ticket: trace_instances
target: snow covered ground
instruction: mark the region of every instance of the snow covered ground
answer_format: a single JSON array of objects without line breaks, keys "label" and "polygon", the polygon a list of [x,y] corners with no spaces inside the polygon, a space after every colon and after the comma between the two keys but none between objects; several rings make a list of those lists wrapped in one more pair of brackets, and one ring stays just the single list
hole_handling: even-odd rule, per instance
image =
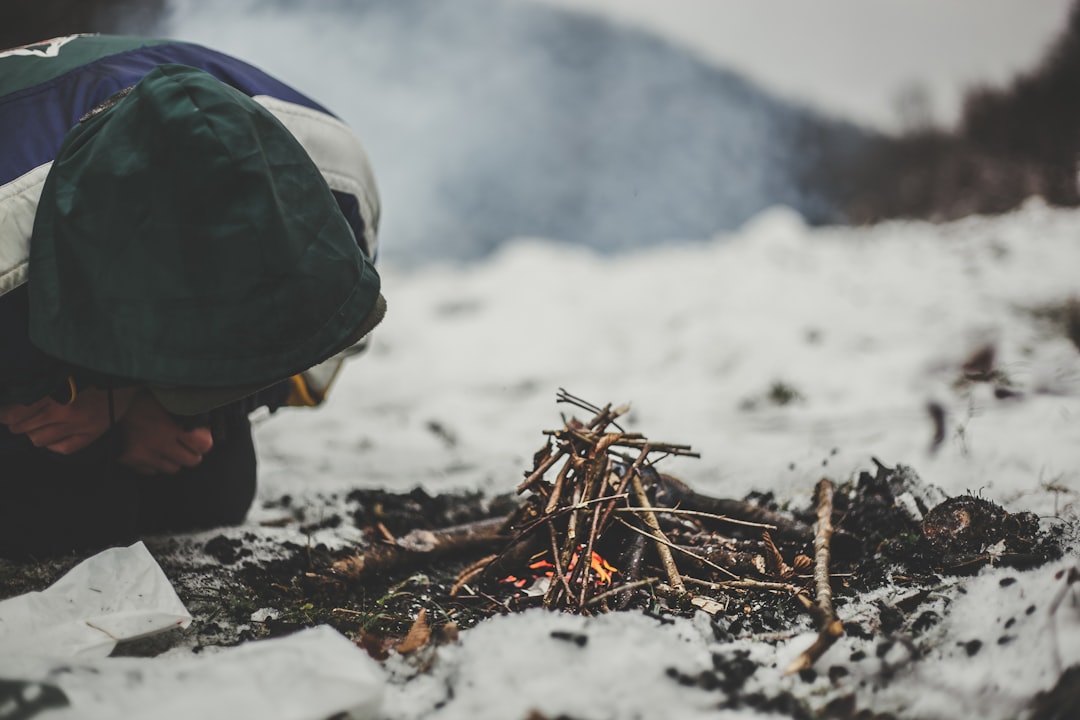
[{"label": "snow covered ground", "polygon": [[[598,404],[632,402],[630,426],[654,438],[692,444],[704,458],[672,461],[671,469],[702,491],[737,496],[767,487],[801,502],[822,472],[842,479],[877,457],[887,464],[903,462],[952,495],[969,490],[1046,515],[1059,511],[1070,496],[1048,491],[1045,486],[1080,487],[1080,426],[1075,417],[1080,381],[1080,355],[1064,333],[1038,320],[1033,310],[1061,304],[1080,291],[1080,214],[1033,204],[1001,219],[973,218],[950,224],[890,223],[873,228],[807,228],[785,208],[768,210],[733,235],[614,257],[530,239],[513,242],[485,263],[404,270],[382,268],[390,311],[368,354],[349,365],[327,406],[315,412],[281,412],[259,428],[265,492],[350,484],[405,490],[419,484],[434,492],[472,487],[500,493],[512,485],[543,440],[540,430],[561,425],[554,395],[561,386]],[[996,346],[996,363],[1017,396],[998,400],[990,383],[956,387],[964,360],[987,342]],[[937,453],[931,453],[930,401],[947,409],[946,437]],[[780,407],[766,398],[775,383],[785,383],[800,397]],[[428,427],[440,424],[453,442]]]},{"label": "snow covered ground", "polygon": [[[229,538],[309,541],[298,527],[261,527],[275,516],[274,501],[288,493],[294,508],[335,510],[328,499],[349,488],[507,493],[520,481],[547,428],[562,427],[555,392],[561,386],[598,404],[632,402],[628,426],[655,440],[692,444],[703,458],[665,461],[662,467],[706,494],[738,498],[753,490],[772,491],[780,503],[805,508],[821,475],[842,482],[880,462],[905,465],[950,495],[975,492],[1014,511],[1035,511],[1045,527],[1062,526],[1070,543],[1065,558],[1034,570],[994,567],[923,590],[895,584],[837,605],[850,630],[805,674],[782,672],[816,636],[809,617],[770,636],[734,630],[702,613],[691,619],[617,613],[588,618],[539,610],[487,620],[423,655],[423,664],[397,655],[378,665],[329,628],[195,654],[179,635],[160,659],[67,659],[39,664],[0,654],[0,674],[56,682],[73,705],[40,713],[40,718],[238,716],[238,708],[258,708],[263,720],[319,720],[334,709],[357,708],[356,717],[401,720],[601,719],[808,716],[849,718],[862,709],[903,718],[1069,718],[1033,713],[1034,699],[1080,661],[1080,597],[1077,511],[1080,488],[1080,356],[1058,321],[1068,299],[1080,294],[1074,274],[1080,263],[1080,210],[1052,210],[1035,201],[1013,214],[945,224],[893,223],[871,228],[808,228],[789,210],[772,208],[732,235],[613,257],[540,240],[516,240],[486,262],[383,270],[390,311],[368,354],[352,361],[322,409],[283,411],[256,426],[262,476],[257,503],[245,526],[227,531]],[[18,717],[32,703],[52,703],[54,691],[11,683],[0,687],[0,718]],[[974,349],[994,346],[993,382],[958,382]],[[355,527],[317,530],[310,541],[341,545],[355,539]],[[886,614],[920,592],[917,633],[911,617],[897,624]],[[946,419],[937,448],[927,403],[937,403]],[[1075,708],[1076,696],[1057,705],[1062,713]],[[199,549],[219,531],[192,540]]]},{"label": "snow covered ground", "polygon": [[[701,492],[739,498],[750,490],[773,491],[780,500],[804,507],[820,475],[844,481],[877,458],[887,465],[903,463],[951,495],[973,492],[1051,523],[1075,523],[1080,476],[1080,355],[1062,331],[1031,310],[1059,306],[1079,292],[1080,212],[1053,210],[1036,203],[997,219],[975,217],[946,225],[892,223],[872,228],[808,228],[784,208],[771,209],[731,236],[604,259],[582,250],[527,239],[510,244],[484,264],[383,271],[390,312],[369,353],[348,367],[327,406],[315,412],[283,412],[258,426],[257,439],[263,464],[262,497],[317,495],[347,487],[508,492],[519,480],[546,429],[562,426],[554,394],[560,386],[597,403],[632,401],[631,427],[659,440],[692,444],[704,457],[665,466]],[[1078,560],[1075,550],[1062,562],[1026,573],[1001,568],[946,583],[933,602],[946,620],[920,639],[920,662],[905,642],[845,638],[824,657],[813,683],[780,673],[811,640],[811,627],[776,644],[749,637],[724,645],[715,640],[706,619],[665,624],[637,614],[585,619],[541,612],[487,621],[440,651],[432,671],[414,677],[399,666],[380,715],[386,718],[524,718],[529,710],[578,718],[713,717],[722,693],[681,686],[668,673],[692,677],[740,648],[768,664],[747,682],[771,697],[786,689],[818,708],[837,695],[856,693],[859,707],[923,718],[1012,718],[1080,656],[1080,615],[1076,590],[1055,574]],[[957,384],[965,359],[986,343],[994,344],[1000,382],[1013,396],[999,400],[990,383]],[[946,409],[945,439],[933,453],[929,401]],[[877,609],[869,601],[843,610],[874,628]],[[796,401],[780,406],[767,398],[777,382],[798,393]],[[586,636],[584,647],[552,636],[555,630]]]}]

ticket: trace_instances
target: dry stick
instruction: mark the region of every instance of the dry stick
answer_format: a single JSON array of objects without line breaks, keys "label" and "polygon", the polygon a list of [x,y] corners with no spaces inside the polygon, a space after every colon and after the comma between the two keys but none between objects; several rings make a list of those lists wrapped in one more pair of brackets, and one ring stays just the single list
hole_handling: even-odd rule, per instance
[{"label": "dry stick", "polygon": [[[568,450],[565,469],[564,486],[560,493],[559,502],[563,500],[563,496],[569,494],[566,498],[567,504],[560,508],[554,509],[546,513],[546,518],[550,519],[556,514],[569,513],[562,550],[556,551],[554,562],[566,567],[570,561],[577,534],[578,515],[581,509],[587,506],[587,499],[583,495],[583,488],[579,480],[583,470],[588,465],[588,460],[578,454],[578,450]],[[572,447],[567,443],[566,448]]]},{"label": "dry stick", "polygon": [[575,405],[581,408],[597,414],[601,412],[601,408],[587,401],[568,392],[565,388],[559,387],[557,390],[557,394],[556,398],[557,402],[564,402]]},{"label": "dry stick", "polygon": [[344,578],[354,580],[364,576],[406,566],[421,561],[428,561],[433,558],[499,544],[506,541],[506,536],[501,534],[506,518],[494,518],[461,525],[433,530],[415,530],[399,539],[396,544],[381,544],[371,545],[363,551],[337,561],[332,566],[334,573]]},{"label": "dry stick", "polygon": [[775,531],[778,536],[803,541],[812,538],[812,530],[799,521],[787,518],[761,507],[746,502],[714,497],[697,493],[679,479],[668,475],[658,475],[657,480],[666,498],[665,505],[713,513],[730,517],[737,517],[756,522],[775,525]]},{"label": "dry stick", "polygon": [[583,575],[581,581],[581,588],[579,596],[579,608],[585,607],[586,599],[590,577],[592,570],[592,556],[594,543],[598,533],[598,523],[601,507],[599,503],[594,506],[593,517],[588,540],[584,553],[579,558],[579,565],[584,566]]},{"label": "dry stick", "polygon": [[[610,404],[598,410],[592,405],[561,390],[558,399],[597,413],[586,427],[592,432],[601,432],[618,417],[628,411],[628,407],[622,406],[612,410]],[[552,466],[560,459],[571,452],[570,446],[564,442],[559,450],[542,462],[516,489],[517,494],[521,494],[535,485]],[[545,434],[558,437],[560,433],[564,434],[569,433],[569,428],[562,431],[544,431]],[[591,444],[596,441],[585,440]]]},{"label": "dry stick", "polygon": [[[650,448],[647,446],[642,448],[637,457],[626,471],[617,489],[617,494],[622,494],[626,492],[628,486],[633,478],[639,475],[639,469],[650,453]],[[612,514],[616,509],[613,501],[605,511],[603,516],[600,521],[601,526],[605,527],[609,524]]]},{"label": "dry stick", "polygon": [[[589,456],[584,465],[585,482],[581,502],[589,502],[595,499],[603,489],[605,480],[609,469],[610,461],[607,457],[607,451],[611,444],[619,437],[615,434],[604,434],[590,452]],[[575,526],[575,536],[584,534],[582,530],[586,519],[580,518],[575,512],[571,521]]]},{"label": "dry stick", "polygon": [[568,567],[572,557],[577,538],[577,519],[581,508],[584,507],[582,500],[581,489],[576,489],[572,499],[573,501],[569,507],[570,515],[567,522],[567,526],[562,548],[561,557],[563,564]]},{"label": "dry stick", "polygon": [[556,537],[557,533],[553,523],[549,522],[551,546],[554,568],[554,577],[544,597],[543,602],[544,607],[550,609],[557,603],[560,590],[565,593],[567,597],[572,597],[572,590],[563,570]]},{"label": "dry stick", "polygon": [[558,474],[553,488],[544,512],[545,515],[552,513],[556,509],[561,498],[567,476],[573,464],[568,460],[563,466]]},{"label": "dry stick", "polygon": [[[596,541],[606,527],[616,503],[619,499],[626,499],[625,486],[622,485],[617,494],[608,498],[607,506],[603,510],[599,503],[595,504],[585,556],[581,561],[582,565],[588,562],[582,578],[579,607],[586,607],[585,597],[587,592],[589,576],[592,570],[592,559],[593,549]],[[604,482],[612,474],[610,457],[603,471]],[[603,481],[601,487],[605,486]]]},{"label": "dry stick", "polygon": [[832,601],[832,592],[829,568],[830,558],[830,542],[833,531],[832,520],[834,486],[827,478],[823,478],[817,485],[818,504],[814,543],[815,554],[814,578],[817,604],[822,615],[822,619],[836,621]]},{"label": "dry stick", "polygon": [[591,412],[598,417],[606,414],[611,411],[610,403],[602,408],[591,403],[566,391],[565,389],[559,388],[557,393],[556,402],[561,402],[572,405],[584,410]]},{"label": "dry stick", "polygon": [[484,572],[489,564],[500,556],[497,554],[491,554],[480,559],[470,565],[460,572],[457,579],[449,592],[449,596],[455,596],[465,585]]},{"label": "dry stick", "polygon": [[557,517],[572,512],[576,509],[583,509],[591,505],[609,501],[613,502],[628,497],[624,494],[601,497],[588,502],[582,502],[562,507],[550,513],[538,517],[522,528],[516,534],[491,563],[500,562],[516,545],[520,543],[535,530],[542,525],[547,525],[551,534],[553,561],[558,567],[560,565],[559,552],[555,536],[556,531],[551,520]]},{"label": "dry stick", "polygon": [[[619,417],[629,411],[629,406],[625,405],[612,409],[609,403],[597,415],[589,424],[588,428],[597,432],[603,432],[608,424],[614,424],[619,427],[614,421]],[[618,431],[622,432],[621,427]]]},{"label": "dry stick", "polygon": [[533,471],[516,489],[517,494],[520,494],[534,486],[553,465],[561,458],[568,453],[568,449],[564,446],[543,461]]},{"label": "dry stick", "polygon": [[618,425],[613,421],[630,410],[629,405],[622,405],[616,408],[612,409],[610,404],[601,408],[569,393],[560,387],[557,396],[557,402],[564,402],[592,412],[596,415],[587,427],[594,428],[601,424],[605,426],[610,423]]},{"label": "dry stick", "polygon": [[[563,552],[563,563],[569,564],[580,543],[579,537],[586,536],[587,513],[580,512],[588,507],[603,488],[603,480],[606,475],[608,464],[607,451],[612,442],[618,438],[618,434],[605,434],[597,441],[581,464],[584,474],[584,482],[580,497],[575,503],[569,521],[566,541]],[[585,587],[591,568],[591,563],[583,563],[584,558],[578,553],[579,561],[571,571],[570,584],[578,583],[580,587]],[[587,535],[592,536],[591,527]]]},{"label": "dry stick", "polygon": [[[655,514],[648,513],[643,516],[643,520],[651,528],[657,547],[657,551],[670,583],[678,593],[685,594],[686,591],[670,549],[671,544],[661,530]],[[635,495],[639,504],[642,508],[651,509],[651,505],[642,485],[639,473],[635,472],[631,477],[631,484]]]},{"label": "dry stick", "polygon": [[646,511],[639,508],[627,507],[629,508],[619,508],[615,512],[636,513],[652,512],[664,514],[699,517],[721,521],[732,524],[768,530],[775,530],[776,526],[772,524],[754,522],[736,519],[728,516],[705,512],[692,510],[660,508],[655,508],[650,511]]},{"label": "dry stick", "polygon": [[587,601],[586,606],[590,607],[619,594],[656,583],[659,578],[651,577],[620,585],[601,594],[595,596]]},{"label": "dry stick", "polygon": [[842,623],[836,618],[832,602],[832,592],[829,572],[830,550],[830,541],[833,530],[831,519],[833,507],[833,485],[826,477],[817,484],[818,507],[814,541],[815,555],[814,578],[816,594],[816,602],[811,611],[819,625],[819,633],[814,643],[801,654],[786,670],[787,675],[810,668],[836,641],[843,633]]},{"label": "dry stick", "polygon": [[700,586],[710,590],[730,589],[735,590],[762,590],[774,592],[786,592],[796,596],[805,596],[806,590],[792,584],[775,582],[759,581],[749,579],[711,582],[688,576],[684,576],[684,580],[688,583]]},{"label": "dry stick", "polygon": [[615,494],[597,497],[592,499],[592,500],[580,502],[572,506],[568,506],[560,510],[565,511],[575,509],[585,509],[589,506],[610,501],[614,502],[628,497],[627,493],[623,492]]},{"label": "dry stick", "polygon": [[[560,602],[560,593],[565,593],[566,599],[573,598],[573,593],[564,569],[570,561],[575,529],[576,517],[580,507],[581,489],[574,486],[578,476],[578,471],[581,466],[581,458],[572,452],[565,463],[572,469],[568,470],[564,493],[569,492],[569,504],[550,513],[541,518],[547,520],[552,550],[552,560],[558,582],[552,582],[544,596],[543,605],[551,610]],[[561,515],[569,513],[563,545],[559,548],[558,533],[553,520],[556,515]]]},{"label": "dry stick", "polygon": [[642,439],[636,439],[630,438],[614,443],[616,446],[633,448],[650,447],[651,451],[668,454],[696,458],[701,458],[700,453],[693,451],[689,445],[680,445],[665,443],[658,443],[652,442]]},{"label": "dry stick", "polygon": [[[659,452],[668,454],[700,458],[700,453],[692,451],[692,446],[688,445],[657,442],[651,442],[639,434],[632,434],[618,433],[618,439],[612,445],[620,447],[640,448],[644,446],[649,446],[653,452]],[[601,431],[569,429],[562,430],[546,430],[543,434],[551,435],[561,440],[568,436],[578,439],[589,444],[597,443],[600,438],[594,437]]]},{"label": "dry stick", "polygon": [[664,538],[659,538],[619,519],[619,522],[623,524],[629,529],[635,532],[651,539],[658,543],[664,544],[666,549],[674,550],[694,559],[709,567],[710,567],[737,580],[743,580],[738,575],[706,558],[683,547],[677,545]]},{"label": "dry stick", "polygon": [[506,605],[504,601],[501,601],[489,594],[481,591],[477,591],[477,597],[481,597],[492,603],[493,607],[498,608],[502,615],[509,615],[511,612],[510,608]]},{"label": "dry stick", "polygon": [[[650,447],[646,446],[640,452],[637,458],[626,472],[616,490],[605,507],[596,506],[593,515],[593,522],[589,535],[589,543],[586,549],[586,555],[589,559],[589,569],[592,570],[592,552],[597,538],[608,526],[617,501],[626,498],[626,485],[637,473],[637,469],[648,456]],[[602,490],[608,477],[614,474],[611,467],[611,459],[609,455],[605,466],[599,486]],[[584,579],[581,586],[580,606],[585,606],[585,593],[588,586],[589,570],[585,570]],[[597,443],[597,449],[602,449],[606,452],[616,437],[607,436]],[[607,441],[606,437],[611,437],[611,441]]]},{"label": "dry stick", "polygon": [[740,573],[767,574],[767,563],[763,555],[758,552],[750,552],[714,544],[700,545],[690,545],[673,543],[671,548],[689,557],[701,557],[713,563],[713,567],[719,566],[726,569],[730,577],[738,579]]},{"label": "dry stick", "polygon": [[[629,406],[622,406],[612,409],[610,403],[598,411],[595,417],[584,427],[589,431],[600,433],[604,432],[606,428],[609,424],[614,424],[622,433],[622,428],[614,421],[619,417],[629,411]],[[569,432],[569,426],[565,429]]]},{"label": "dry stick", "polygon": [[620,500],[628,497],[626,493],[622,493],[608,496],[599,497],[589,501],[572,501],[568,504],[554,510],[552,512],[541,515],[532,520],[519,530],[519,537],[532,532],[537,527],[547,522],[552,518],[586,508],[597,503]]},{"label": "dry stick", "polygon": [[511,563],[516,561],[512,553],[519,552],[518,546],[527,541],[534,531],[548,519],[546,518],[540,518],[531,522],[523,528],[517,531],[499,551],[496,557],[484,570],[485,575],[495,570],[506,567],[504,564],[509,557]]},{"label": "dry stick", "polygon": [[[610,461],[607,457],[607,449],[617,435],[607,434],[593,447],[585,464],[585,485],[582,498],[571,517],[571,522],[575,528],[574,538],[584,534],[588,519],[586,513],[578,514],[578,508],[586,508],[604,488],[604,480],[609,470]],[[589,580],[592,571],[591,554],[596,531],[596,520],[601,506],[597,502],[592,511],[593,519],[588,528],[587,537],[583,551],[577,553],[578,561],[572,571],[571,584],[576,583],[580,590],[578,594],[578,610],[583,608]]]}]

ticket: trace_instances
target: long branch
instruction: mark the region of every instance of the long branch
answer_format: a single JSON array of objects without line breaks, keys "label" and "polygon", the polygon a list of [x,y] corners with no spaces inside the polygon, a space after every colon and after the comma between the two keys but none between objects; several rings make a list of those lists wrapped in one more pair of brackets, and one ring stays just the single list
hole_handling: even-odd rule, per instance
[{"label": "long branch", "polygon": [[[718,498],[698,493],[681,481],[671,476],[657,473],[656,478],[658,485],[658,502],[668,507],[676,507],[715,514],[747,521],[775,526],[775,534],[779,537],[805,542],[812,537],[812,529],[798,520],[787,518],[769,510],[749,503],[730,499]],[[655,471],[650,467],[645,467],[644,472]]]},{"label": "long branch", "polygon": [[665,546],[665,551],[670,557],[670,550],[674,550],[730,577],[741,580],[739,576],[729,570],[694,552],[684,547],[672,543],[661,533],[660,537],[642,530],[628,523],[620,518],[617,518],[619,522],[632,531],[648,538],[661,545]]},{"label": "long branch", "polygon": [[370,546],[352,556],[341,559],[333,564],[333,570],[340,576],[354,580],[366,575],[398,568],[436,557],[505,543],[508,538],[504,533],[506,518],[493,518],[472,523],[433,530],[415,530],[404,536],[395,543],[378,543]]},{"label": "long branch", "polygon": [[833,531],[832,518],[834,489],[832,483],[825,477],[817,484],[817,493],[818,503],[814,542],[815,554],[814,578],[815,588],[815,603],[810,610],[819,624],[819,633],[813,644],[804,651],[786,670],[787,675],[810,668],[836,641],[843,633],[843,624],[836,618],[832,600],[832,591],[829,571],[830,555],[830,543]]},{"label": "long branch", "polygon": [[[685,593],[685,587],[671,553],[670,543],[662,531],[654,514],[646,513],[643,518],[645,522],[650,528],[656,542],[657,551],[664,569],[673,588],[680,593]],[[642,508],[651,509],[651,505],[643,487],[639,474],[635,473],[631,478],[631,484],[638,503]]]},{"label": "long branch", "polygon": [[715,520],[737,525],[768,530],[775,530],[777,525],[766,523],[754,522],[732,518],[728,516],[712,513],[700,511],[675,508],[655,508],[650,511],[645,511],[639,508],[628,507],[617,509],[616,512],[633,513],[653,512],[663,514],[682,516],[698,517]]}]

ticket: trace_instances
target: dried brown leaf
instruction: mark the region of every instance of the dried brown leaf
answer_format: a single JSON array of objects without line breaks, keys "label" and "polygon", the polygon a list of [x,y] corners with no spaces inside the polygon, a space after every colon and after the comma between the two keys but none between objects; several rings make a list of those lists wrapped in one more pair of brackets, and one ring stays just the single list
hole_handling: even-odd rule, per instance
[{"label": "dried brown leaf", "polygon": [[406,655],[414,652],[425,646],[430,642],[431,636],[431,630],[427,620],[427,613],[426,609],[421,609],[408,633],[397,649],[399,653]]}]

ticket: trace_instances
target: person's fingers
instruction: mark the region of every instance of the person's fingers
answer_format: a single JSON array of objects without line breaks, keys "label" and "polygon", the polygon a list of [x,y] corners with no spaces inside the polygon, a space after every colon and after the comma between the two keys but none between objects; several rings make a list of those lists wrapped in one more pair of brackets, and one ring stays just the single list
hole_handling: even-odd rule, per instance
[{"label": "person's fingers", "polygon": [[197,427],[178,436],[179,443],[192,452],[200,456],[205,455],[213,446],[213,438],[212,433],[209,428],[203,427]]},{"label": "person's fingers", "polygon": [[44,425],[32,428],[22,433],[28,437],[33,445],[37,447],[48,447],[54,444],[59,443],[73,436],[72,427],[57,423]]},{"label": "person's fingers", "polygon": [[174,463],[178,466],[187,467],[193,467],[201,463],[203,455],[190,449],[181,442],[178,441],[176,445],[168,449],[162,453],[162,457],[170,462]]},{"label": "person's fingers", "polygon": [[0,423],[9,424],[20,421],[38,412],[46,406],[50,400],[49,398],[44,398],[29,405],[23,405],[13,404],[0,406]]},{"label": "person's fingers", "polygon": [[67,455],[76,452],[85,448],[95,440],[94,436],[86,434],[73,434],[47,444],[44,446],[49,450],[58,454]]},{"label": "person's fingers", "polygon": [[51,399],[45,399],[28,406],[14,406],[0,421],[7,425],[10,431],[16,434],[25,434],[39,426],[46,424],[49,418],[46,413],[52,406],[57,406]]},{"label": "person's fingers", "polygon": [[141,475],[152,476],[166,474],[170,475],[179,472],[180,466],[164,458],[148,458],[140,460],[121,460],[121,463],[130,469]]},{"label": "person's fingers", "polygon": [[156,473],[144,453],[128,451],[122,452],[118,459],[120,464],[142,475],[152,475]]},{"label": "person's fingers", "polygon": [[200,456],[178,446],[174,446],[167,451],[153,450],[143,447],[123,452],[118,459],[121,464],[143,475],[175,474],[185,467],[191,467],[199,464],[203,460]]},{"label": "person's fingers", "polygon": [[67,455],[87,447],[96,439],[96,435],[78,429],[67,423],[54,423],[41,426],[24,433],[35,447],[44,448],[57,453]]}]

